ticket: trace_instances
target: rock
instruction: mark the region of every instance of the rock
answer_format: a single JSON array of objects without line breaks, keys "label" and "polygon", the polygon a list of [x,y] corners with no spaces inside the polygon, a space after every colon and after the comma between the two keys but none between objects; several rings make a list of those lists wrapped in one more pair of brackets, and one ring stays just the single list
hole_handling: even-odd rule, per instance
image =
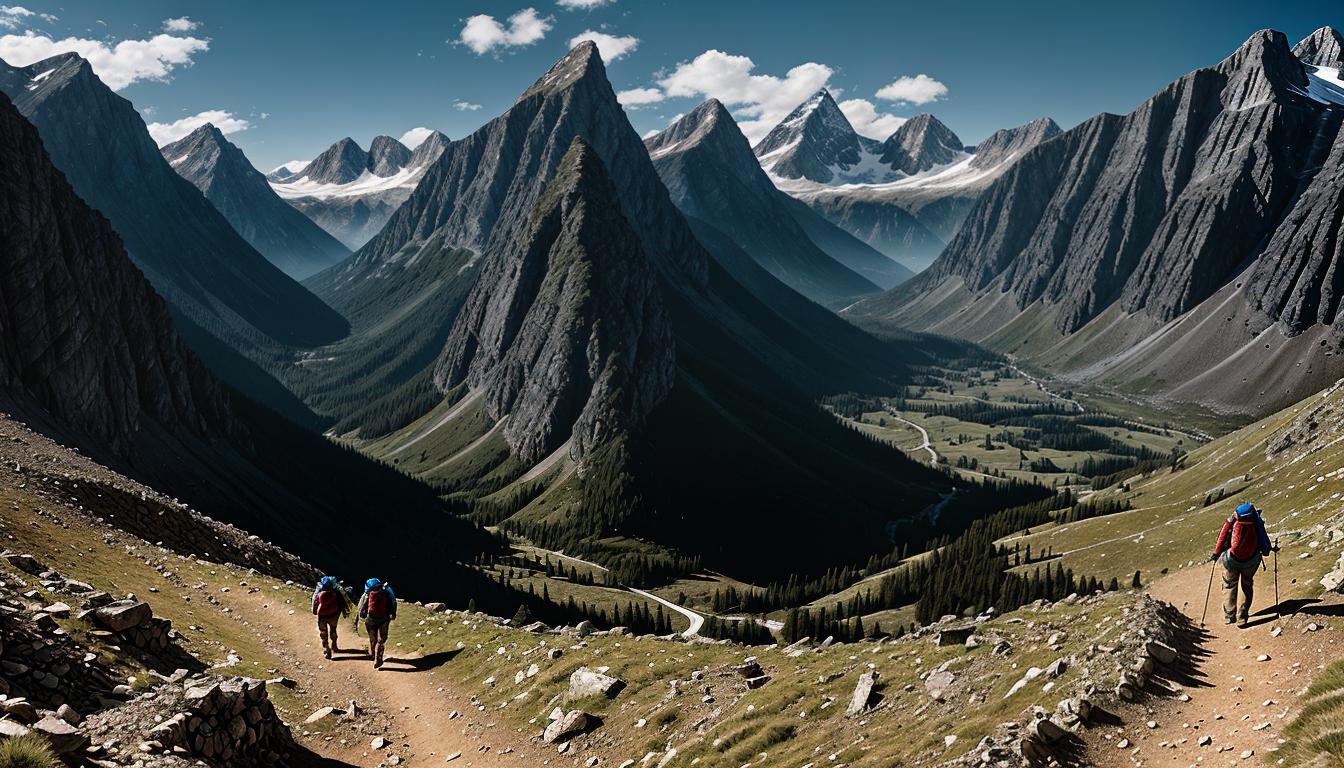
[{"label": "rock", "polygon": [[770,676],[766,675],[760,675],[760,676],[749,678],[745,681],[748,689],[757,689],[762,687],[771,680]]},{"label": "rock", "polygon": [[1178,657],[1178,653],[1176,649],[1166,644],[1156,640],[1148,640],[1145,646],[1145,650],[1148,656],[1155,660],[1158,663],[1169,665],[1174,663]]},{"label": "rock", "polygon": [[1052,720],[1048,718],[1039,718],[1034,720],[1030,727],[1030,731],[1042,740],[1045,744],[1051,744],[1062,739],[1067,735],[1068,731]]},{"label": "rock", "polygon": [[1004,698],[1010,698],[1019,691],[1027,684],[1038,677],[1045,671],[1037,667],[1030,667],[1027,671],[1018,681],[1014,683]]},{"label": "rock", "polygon": [[130,600],[123,600],[95,609],[93,613],[94,622],[109,630],[120,633],[131,629],[147,622],[152,616],[152,611],[149,605],[143,602]]},{"label": "rock", "polygon": [[429,603],[426,603],[423,607],[432,613],[441,613],[447,610],[446,604],[439,602],[433,602]]},{"label": "rock", "polygon": [[1064,674],[1068,667],[1067,660],[1060,658],[1050,664],[1045,670],[1045,674],[1049,677],[1055,678]]},{"label": "rock", "polygon": [[61,704],[56,711],[56,716],[74,726],[78,726],[82,720],[81,715],[68,704]]},{"label": "rock", "polygon": [[55,618],[68,618],[71,613],[71,607],[67,604],[62,602],[58,602],[47,606],[41,610],[46,614]]},{"label": "rock", "polygon": [[1325,590],[1335,592],[1344,593],[1344,553],[1341,553],[1339,558],[1331,570],[1321,578],[1320,583]]},{"label": "rock", "polygon": [[551,722],[545,729],[543,733],[543,739],[546,743],[551,744],[567,739],[584,731],[589,726],[589,716],[581,710],[571,710],[558,719]]},{"label": "rock", "polygon": [[328,717],[344,714],[345,713],[341,710],[331,706],[325,706],[316,710],[305,719],[305,724],[314,724]]},{"label": "rock", "polygon": [[594,630],[594,628],[591,622],[587,620],[583,620],[576,625],[575,632],[581,637],[585,637],[592,634]]},{"label": "rock", "polygon": [[943,629],[935,635],[934,642],[937,647],[964,646],[973,633],[973,628],[967,627],[961,628],[953,628]]},{"label": "rock", "polygon": [[611,676],[592,670],[587,667],[581,667],[571,674],[567,694],[567,699],[574,700],[592,696],[604,696],[608,698],[614,698],[626,685],[623,681]]},{"label": "rock", "polygon": [[871,670],[860,675],[858,682],[852,694],[851,699],[846,711],[846,716],[855,716],[865,711],[871,706],[879,675],[876,670]]},{"label": "rock", "polygon": [[48,569],[44,566],[31,555],[27,554],[13,554],[7,553],[2,556],[9,564],[19,570],[34,576],[39,576]]},{"label": "rock", "polygon": [[47,739],[55,752],[64,755],[71,754],[83,749],[88,743],[88,738],[74,726],[67,722],[54,716],[47,716],[31,726],[31,730]]},{"label": "rock", "polygon": [[26,735],[31,731],[29,729],[12,720],[6,719],[0,719],[0,738],[8,738]]},{"label": "rock", "polygon": [[31,723],[38,719],[38,714],[35,707],[24,698],[16,698],[8,699],[0,703],[0,710],[23,722]]},{"label": "rock", "polygon": [[930,673],[925,680],[925,688],[928,695],[936,700],[942,700],[947,689],[953,685],[956,679],[955,674],[949,671],[943,670]]},{"label": "rock", "polygon": [[389,743],[387,739],[383,737],[375,737],[370,743],[370,748],[376,751],[381,750],[387,747]]}]

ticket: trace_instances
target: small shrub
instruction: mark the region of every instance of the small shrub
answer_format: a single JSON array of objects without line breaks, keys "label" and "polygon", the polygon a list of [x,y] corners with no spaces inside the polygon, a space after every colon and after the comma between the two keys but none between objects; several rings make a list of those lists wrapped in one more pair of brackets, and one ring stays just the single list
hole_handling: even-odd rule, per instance
[{"label": "small shrub", "polygon": [[0,768],[59,768],[61,764],[56,754],[45,739],[32,733],[10,738],[0,742]]}]

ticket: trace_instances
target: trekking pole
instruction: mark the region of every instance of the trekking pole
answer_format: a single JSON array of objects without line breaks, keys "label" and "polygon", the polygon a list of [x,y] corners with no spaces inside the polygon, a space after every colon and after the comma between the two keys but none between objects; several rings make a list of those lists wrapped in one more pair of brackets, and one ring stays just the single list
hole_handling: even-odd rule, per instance
[{"label": "trekking pole", "polygon": [[1281,610],[1281,605],[1279,597],[1278,574],[1278,551],[1279,553],[1278,537],[1275,537],[1273,552],[1274,554],[1274,575],[1275,593],[1276,621],[1281,621],[1282,617]]},{"label": "trekking pole", "polygon": [[1211,594],[1211,590],[1217,563],[1216,555],[1215,557],[1210,558],[1211,566],[1209,583],[1206,592],[1206,598],[1201,616],[1200,626],[1204,628],[1208,604]]}]

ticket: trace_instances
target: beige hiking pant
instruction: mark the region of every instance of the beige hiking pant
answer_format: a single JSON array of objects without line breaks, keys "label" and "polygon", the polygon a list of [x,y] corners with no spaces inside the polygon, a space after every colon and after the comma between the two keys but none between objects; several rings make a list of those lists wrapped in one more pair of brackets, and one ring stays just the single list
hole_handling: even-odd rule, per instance
[{"label": "beige hiking pant", "polygon": [[1223,577],[1224,601],[1224,610],[1225,616],[1229,621],[1237,618],[1238,613],[1237,609],[1238,585],[1239,581],[1243,598],[1240,610],[1240,617],[1243,621],[1248,619],[1253,597],[1253,585],[1256,569],[1236,570],[1225,567]]},{"label": "beige hiking pant", "polygon": [[324,650],[329,648],[333,651],[339,650],[337,642],[337,638],[340,615],[338,613],[328,617],[317,617],[317,622],[322,644]]},{"label": "beige hiking pant", "polygon": [[390,620],[385,619],[378,623],[370,621],[365,622],[369,640],[370,654],[375,663],[379,664],[383,661],[385,647],[390,628]]}]

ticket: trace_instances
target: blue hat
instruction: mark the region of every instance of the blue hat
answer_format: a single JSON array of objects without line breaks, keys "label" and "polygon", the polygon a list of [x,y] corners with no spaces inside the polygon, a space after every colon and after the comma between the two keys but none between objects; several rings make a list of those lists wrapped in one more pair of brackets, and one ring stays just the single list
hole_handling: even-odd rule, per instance
[{"label": "blue hat", "polygon": [[1236,513],[1238,517],[1247,518],[1253,516],[1257,511],[1252,503],[1247,502],[1240,505],[1236,508]]},{"label": "blue hat", "polygon": [[375,578],[371,578],[367,580],[365,585],[366,591],[376,589],[382,586],[382,580]]}]

